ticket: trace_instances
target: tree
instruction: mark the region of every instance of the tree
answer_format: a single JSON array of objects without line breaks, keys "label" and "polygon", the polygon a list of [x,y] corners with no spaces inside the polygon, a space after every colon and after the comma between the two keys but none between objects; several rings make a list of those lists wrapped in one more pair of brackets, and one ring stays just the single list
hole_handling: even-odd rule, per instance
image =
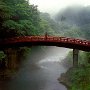
[{"label": "tree", "polygon": [[29,5],[29,2],[25,0],[2,0],[0,4],[0,10],[1,8],[0,13],[1,18],[0,22],[1,24],[0,28],[1,26],[0,34],[0,38],[13,37],[13,36],[28,35],[32,35],[37,33],[38,32],[39,22],[40,20],[39,15],[39,11],[37,10],[37,6],[31,5]]}]

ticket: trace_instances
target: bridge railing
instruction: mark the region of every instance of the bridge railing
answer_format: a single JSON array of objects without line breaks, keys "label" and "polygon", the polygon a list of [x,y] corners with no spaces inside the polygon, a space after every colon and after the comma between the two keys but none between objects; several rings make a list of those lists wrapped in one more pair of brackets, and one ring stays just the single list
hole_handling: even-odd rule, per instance
[{"label": "bridge railing", "polygon": [[17,37],[5,39],[4,42],[0,42],[4,44],[7,43],[11,43],[24,42],[28,42],[32,41],[30,42],[35,41],[41,41],[44,42],[42,41],[47,42],[57,42],[68,43],[77,44],[81,45],[90,46],[90,41],[77,39],[71,38],[61,37],[57,37],[53,36],[55,37],[51,36],[46,36],[48,37],[42,36],[20,36],[22,37]]}]

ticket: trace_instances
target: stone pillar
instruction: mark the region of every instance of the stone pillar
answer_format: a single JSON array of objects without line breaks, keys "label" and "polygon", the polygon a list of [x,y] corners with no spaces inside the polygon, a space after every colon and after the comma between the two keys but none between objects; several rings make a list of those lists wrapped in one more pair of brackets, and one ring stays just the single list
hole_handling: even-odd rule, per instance
[{"label": "stone pillar", "polygon": [[75,49],[73,49],[73,66],[76,66],[74,67],[78,66],[78,56],[79,50]]},{"label": "stone pillar", "polygon": [[18,58],[18,50],[14,48],[12,49],[13,48],[9,48],[5,50],[4,51],[5,55],[6,53],[6,59],[5,57],[6,63],[6,67],[9,69],[13,69],[17,68]]}]

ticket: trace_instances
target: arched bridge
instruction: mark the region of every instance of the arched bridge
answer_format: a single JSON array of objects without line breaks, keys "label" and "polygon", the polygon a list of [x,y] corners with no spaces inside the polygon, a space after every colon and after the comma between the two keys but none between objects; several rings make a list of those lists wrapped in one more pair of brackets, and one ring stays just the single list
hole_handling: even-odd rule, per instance
[{"label": "arched bridge", "polygon": [[48,46],[53,46],[64,47],[73,49],[77,49],[85,51],[90,51],[90,41],[77,39],[65,37],[61,37],[51,36],[22,36],[18,37],[15,37],[2,40],[0,40],[0,49],[5,48],[12,47],[27,46],[35,46],[39,45]]}]

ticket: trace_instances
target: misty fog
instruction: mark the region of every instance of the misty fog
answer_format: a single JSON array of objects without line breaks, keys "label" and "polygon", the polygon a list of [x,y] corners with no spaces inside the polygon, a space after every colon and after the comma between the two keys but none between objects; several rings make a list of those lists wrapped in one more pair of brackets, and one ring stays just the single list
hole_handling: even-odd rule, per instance
[{"label": "misty fog", "polygon": [[[12,20],[7,14],[7,17],[4,21],[3,16],[2,18],[3,22],[6,22],[0,26],[2,27],[2,37],[4,33],[5,37],[6,36],[10,35],[13,37],[13,34],[22,36],[30,36],[34,35],[37,36],[42,35],[46,36],[45,33],[47,33],[47,36],[53,36],[66,37],[77,38],[81,39],[90,40],[90,0],[44,0],[27,0],[27,2],[25,4],[23,1],[25,0],[20,0],[24,4],[20,3],[18,6],[18,2],[16,5],[17,9],[13,8],[12,10],[11,6],[12,8],[11,2],[8,4],[7,5],[7,6],[10,5],[10,9],[12,12],[8,13],[10,14],[11,17],[11,13],[12,13],[16,14],[16,18],[15,16],[12,16]],[[32,48],[30,45],[30,48],[26,47],[22,49],[23,52],[27,57],[20,56],[25,60],[21,60],[17,73],[15,70],[15,74],[12,78],[12,79],[6,82],[5,81],[3,87],[1,84],[0,89],[7,90],[67,90],[67,89],[63,84],[59,83],[58,79],[61,75],[61,74],[66,72],[68,68],[72,66],[73,64],[73,53],[69,51],[72,51],[72,49],[65,48],[52,46],[35,46],[37,47],[32,46]],[[9,12],[9,10],[5,10],[5,16],[7,12]],[[16,63],[13,61],[11,61],[10,66],[12,63]],[[10,19],[8,22],[7,21],[6,23],[7,19],[8,18]],[[68,64],[66,68],[64,64]],[[12,31],[14,31],[14,32],[12,35]],[[1,7],[2,11],[4,10]],[[4,32],[5,29],[7,32]],[[18,49],[17,54],[19,51]],[[18,62],[17,60],[16,65]],[[4,6],[4,5],[5,4],[1,5]],[[30,5],[32,4],[34,4],[34,5]],[[2,22],[2,21],[0,22],[1,24]],[[8,29],[6,28],[7,26],[8,28]],[[12,30],[11,31],[11,32],[8,31]],[[13,57],[15,56],[13,55],[12,55]],[[10,22],[10,24],[8,23],[9,22]],[[67,61],[68,63],[65,62]],[[3,1],[5,0],[1,0]],[[13,11],[14,10],[15,9],[15,11]]]}]

